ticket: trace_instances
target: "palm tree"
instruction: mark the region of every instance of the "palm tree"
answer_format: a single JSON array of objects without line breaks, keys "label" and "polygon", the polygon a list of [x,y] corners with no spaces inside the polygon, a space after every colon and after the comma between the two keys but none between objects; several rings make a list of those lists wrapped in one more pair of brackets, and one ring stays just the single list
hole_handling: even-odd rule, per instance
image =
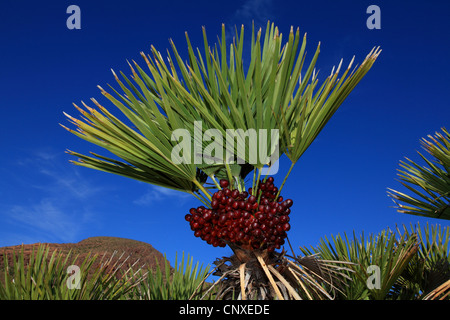
[{"label": "palm tree", "polygon": [[352,238],[345,234],[333,236],[329,239],[325,237],[321,239],[319,245],[310,249],[305,247],[301,248],[305,255],[318,254],[325,260],[338,260],[347,263],[346,278],[341,278],[340,290],[336,291],[336,299],[343,300],[413,300],[450,299],[450,229],[438,225],[432,226],[428,224],[424,227],[419,224],[415,227],[411,225],[410,229],[403,225],[403,230],[383,230],[377,234],[371,234],[367,237],[362,233],[358,238],[354,233]]},{"label": "palm tree", "polygon": [[391,292],[391,298],[402,299],[421,299],[425,300],[436,299],[450,299],[450,227],[443,228],[439,225],[430,225],[428,224],[424,227],[419,224],[415,227],[411,226],[409,231],[405,226],[404,233],[408,238],[415,234],[417,237],[419,248],[416,256],[412,259],[395,284]]},{"label": "palm tree", "polygon": [[[299,30],[290,29],[286,44],[277,27],[268,21],[264,37],[261,29],[252,28],[250,59],[245,69],[243,60],[244,42],[244,27],[237,29],[232,43],[228,43],[224,25],[219,43],[211,47],[203,28],[203,50],[194,50],[186,33],[188,61],[184,62],[171,40],[172,52],[167,51],[167,60],[152,46],[150,55],[140,53],[149,70],[145,71],[135,61],[129,63],[132,74],[131,79],[121,72],[122,80],[112,71],[123,93],[111,87],[115,96],[100,87],[101,92],[122,112],[125,119],[120,119],[94,99],[95,109],[82,103],[86,110],[74,105],[84,117],[82,120],[66,115],[78,130],[66,129],[81,138],[108,150],[113,156],[95,154],[87,155],[72,151],[67,152],[79,159],[74,164],[193,194],[203,205],[192,209],[186,217],[195,235],[215,246],[229,246],[236,255],[217,262],[216,272],[221,276],[219,295],[223,297],[292,298],[329,297],[308,266],[318,263],[316,258],[289,260],[283,252],[276,252],[284,242],[289,228],[288,219],[292,200],[281,197],[281,191],[294,166],[346,98],[371,68],[381,51],[375,47],[359,66],[352,68],[354,58],[341,74],[342,60],[321,83],[315,67],[320,49],[320,42],[310,62],[306,64],[306,35],[301,38]],[[273,177],[268,177],[267,169],[282,155],[290,159],[291,165],[279,188],[273,184]],[[255,151],[249,152],[254,145],[244,134],[257,131],[260,138],[257,152],[261,156],[254,160]],[[215,139],[214,152],[198,161],[192,161],[209,146],[213,135]],[[229,131],[245,133],[230,145],[217,137],[229,137]],[[264,219],[278,219],[267,231],[262,227]],[[273,207],[281,209],[270,216],[267,211]],[[232,210],[231,202],[240,202]],[[282,226],[275,229],[282,219]]]},{"label": "palm tree", "polygon": [[421,166],[415,162],[407,158],[407,162],[401,160],[400,165],[403,170],[399,170],[399,174],[401,184],[411,191],[412,195],[391,189],[388,193],[395,203],[398,212],[428,217],[444,219],[450,219],[450,133],[444,128],[442,128],[442,133],[436,132],[435,136],[428,135],[430,140],[422,139],[421,144],[431,158],[429,159],[420,153],[421,158],[426,162],[426,166]]}]

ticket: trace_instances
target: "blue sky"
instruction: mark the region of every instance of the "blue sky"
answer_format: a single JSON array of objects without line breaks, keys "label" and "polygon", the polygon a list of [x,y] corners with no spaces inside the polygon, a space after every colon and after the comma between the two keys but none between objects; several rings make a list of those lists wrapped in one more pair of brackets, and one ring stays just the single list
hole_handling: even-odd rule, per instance
[{"label": "blue sky", "polygon": [[[149,52],[151,44],[163,53],[172,38],[182,54],[187,30],[194,46],[203,47],[201,28],[205,26],[211,42],[219,34],[222,22],[230,26],[245,24],[250,32],[251,21],[262,28],[270,19],[287,35],[291,25],[308,34],[308,52],[312,53],[321,40],[321,52],[317,65],[326,74],[343,58],[346,63],[354,56],[359,63],[374,46],[381,46],[383,51],[372,69],[351,94],[298,163],[284,189],[284,197],[294,199],[289,237],[294,247],[316,245],[321,237],[339,233],[376,233],[387,227],[420,222],[449,226],[448,221],[428,219],[397,213],[385,192],[388,187],[401,189],[396,177],[399,160],[407,156],[418,160],[419,139],[449,126],[450,52],[450,3],[442,1],[289,1],[259,0],[227,1],[86,1],[6,2],[0,12],[0,106],[2,113],[0,120],[0,246],[40,242],[77,242],[91,236],[111,236],[129,238],[150,243],[174,262],[175,253],[187,252],[202,263],[207,264],[222,256],[230,254],[230,249],[215,248],[194,237],[183,217],[190,208],[200,205],[188,196],[117,176],[71,165],[65,150],[69,149],[84,153],[101,150],[61,129],[59,123],[67,125],[63,112],[78,115],[71,103],[87,102],[92,96],[103,103],[98,87],[116,83],[109,69],[128,71],[127,59],[140,61],[139,51]],[[66,27],[67,7],[73,3],[81,8],[81,30],[70,30]],[[367,6],[377,4],[381,10],[381,30],[369,30],[366,26]],[[288,166],[283,160],[275,181],[279,183]]]}]

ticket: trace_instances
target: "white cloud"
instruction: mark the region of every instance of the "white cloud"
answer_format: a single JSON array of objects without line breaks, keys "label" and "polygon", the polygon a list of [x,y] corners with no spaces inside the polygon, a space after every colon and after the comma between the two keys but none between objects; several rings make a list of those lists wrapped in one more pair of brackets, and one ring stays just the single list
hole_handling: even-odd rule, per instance
[{"label": "white cloud", "polygon": [[85,216],[79,213],[80,212],[72,213],[64,209],[56,199],[42,199],[39,203],[28,205],[14,205],[9,211],[9,219],[14,222],[19,223],[22,228],[30,229],[34,234],[43,236],[47,239],[54,241],[60,241],[69,242],[77,240],[77,234],[79,233],[81,225],[84,224]]},{"label": "white cloud", "polygon": [[53,180],[53,183],[51,184],[36,186],[39,188],[45,188],[48,192],[53,193],[57,193],[61,195],[61,191],[64,190],[63,194],[80,199],[85,199],[89,197],[102,190],[99,186],[94,186],[90,183],[83,177],[79,175],[78,171],[74,170],[66,170],[62,172],[57,170],[46,167],[41,167],[39,172],[49,177]]},{"label": "white cloud", "polygon": [[10,242],[22,239],[18,244],[35,239],[34,242],[68,242],[79,241],[78,237],[91,221],[93,202],[98,195],[106,190],[106,187],[97,185],[79,173],[79,168],[69,164],[66,159],[62,159],[63,152],[40,151],[31,152],[32,156],[21,159],[15,162],[19,167],[15,175],[14,187],[26,196],[16,199],[9,203],[3,201],[1,215],[3,225],[8,229],[2,231],[2,242]]},{"label": "white cloud", "polygon": [[230,18],[230,21],[234,31],[234,24],[238,27],[242,25],[251,24],[253,20],[256,27],[265,27],[268,20],[273,20],[274,16],[273,9],[274,11],[272,0],[247,0],[238,8]]},{"label": "white cloud", "polygon": [[147,191],[147,192],[137,199],[133,201],[134,204],[144,206],[151,205],[157,202],[169,199],[170,200],[176,199],[180,204],[190,197],[190,195],[186,193],[179,191],[171,189],[161,187],[153,185],[151,185]]},{"label": "white cloud", "polygon": [[252,24],[254,24],[256,33],[261,28],[264,34],[268,21],[273,22],[276,16],[273,3],[273,0],[246,0],[242,5],[235,10],[233,14],[229,16],[225,22],[226,28],[226,39],[229,43],[236,38],[236,28],[240,35],[241,26],[244,26],[246,35],[244,37],[244,54],[243,58],[244,62],[244,68],[247,68],[250,60],[251,36]]},{"label": "white cloud", "polygon": [[[105,189],[105,186],[100,186],[91,182],[87,177],[80,174],[80,168],[71,164],[67,161],[66,154],[49,150],[38,150],[32,153],[32,157],[22,158],[15,162],[25,170],[32,170],[34,175],[36,173],[41,174],[40,180],[32,179],[26,176],[21,176],[20,179],[28,186],[41,190],[50,197],[77,199],[82,200],[91,197]],[[43,179],[45,177],[49,178],[50,181]],[[83,167],[81,170],[85,170]],[[20,172],[26,172],[22,170]]]}]

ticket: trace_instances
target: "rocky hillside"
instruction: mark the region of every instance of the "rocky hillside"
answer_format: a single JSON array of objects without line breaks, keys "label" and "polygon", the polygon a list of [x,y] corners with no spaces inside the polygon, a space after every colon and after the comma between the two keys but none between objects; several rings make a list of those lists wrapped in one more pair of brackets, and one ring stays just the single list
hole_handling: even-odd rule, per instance
[{"label": "rocky hillside", "polygon": [[100,263],[102,257],[104,257],[103,261],[110,258],[114,253],[113,259],[119,259],[121,256],[121,261],[128,257],[127,261],[121,268],[126,269],[138,260],[135,266],[137,268],[143,266],[146,268],[149,267],[154,270],[158,263],[163,271],[165,258],[162,253],[155,249],[149,244],[135,240],[113,237],[91,237],[76,243],[65,243],[61,244],[53,243],[41,243],[3,247],[0,248],[0,271],[4,269],[4,265],[5,253],[10,264],[12,261],[13,252],[17,254],[24,251],[25,255],[25,262],[32,252],[32,251],[40,245],[45,245],[49,247],[51,251],[57,250],[65,255],[71,253],[69,261],[78,256],[76,264],[81,262],[89,255],[98,255],[97,263]]}]

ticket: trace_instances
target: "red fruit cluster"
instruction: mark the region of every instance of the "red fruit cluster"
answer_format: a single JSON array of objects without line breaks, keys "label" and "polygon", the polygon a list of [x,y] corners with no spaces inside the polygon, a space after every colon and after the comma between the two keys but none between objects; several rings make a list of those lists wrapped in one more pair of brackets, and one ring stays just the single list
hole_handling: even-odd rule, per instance
[{"label": "red fruit cluster", "polygon": [[219,182],[222,189],[213,194],[211,208],[199,207],[190,209],[190,213],[185,216],[195,236],[216,247],[223,247],[229,242],[242,247],[258,249],[266,249],[270,252],[284,244],[287,232],[290,228],[289,220],[290,208],[294,202],[290,199],[285,200],[280,196],[275,199],[279,189],[273,184],[274,178],[270,177],[264,182],[260,180],[257,190],[253,191],[251,187],[247,192],[240,192],[236,189],[232,190],[228,188],[229,182],[223,179]]}]

